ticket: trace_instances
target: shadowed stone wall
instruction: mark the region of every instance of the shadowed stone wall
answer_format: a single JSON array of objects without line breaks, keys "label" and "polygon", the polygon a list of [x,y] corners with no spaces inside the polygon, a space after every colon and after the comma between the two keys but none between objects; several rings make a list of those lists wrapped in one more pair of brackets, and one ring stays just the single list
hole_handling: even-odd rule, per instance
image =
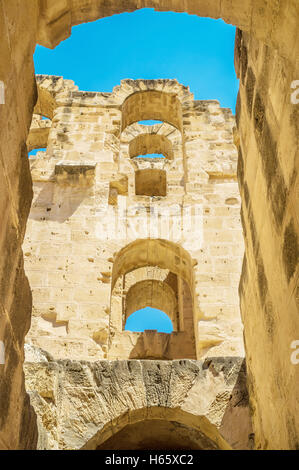
[{"label": "shadowed stone wall", "polygon": [[4,84],[4,104],[0,104],[0,341],[3,341],[5,348],[5,363],[0,365],[0,448],[11,448],[15,449],[35,446],[37,436],[34,415],[29,406],[29,400],[25,392],[23,372],[23,352],[24,338],[30,326],[31,310],[31,294],[28,281],[24,274],[22,245],[32,198],[32,185],[26,145],[26,140],[37,95],[34,72],[33,55],[35,44],[37,21],[37,5],[34,1],[25,6],[22,2],[8,2],[0,1],[0,79]]},{"label": "shadowed stone wall", "polygon": [[[291,363],[291,343],[299,338],[298,303],[299,283],[299,192],[298,169],[299,104],[292,103],[291,98],[293,91],[291,84],[299,70],[293,64],[250,35],[237,31],[235,58],[237,72],[241,81],[236,115],[240,140],[238,168],[238,176],[242,202],[242,219],[246,251],[240,284],[241,309],[245,332],[245,342],[249,385],[257,448],[298,448],[299,442],[298,384],[299,380],[299,366]],[[288,409],[288,413],[276,412]],[[267,370],[267,381],[264,377]]]}]

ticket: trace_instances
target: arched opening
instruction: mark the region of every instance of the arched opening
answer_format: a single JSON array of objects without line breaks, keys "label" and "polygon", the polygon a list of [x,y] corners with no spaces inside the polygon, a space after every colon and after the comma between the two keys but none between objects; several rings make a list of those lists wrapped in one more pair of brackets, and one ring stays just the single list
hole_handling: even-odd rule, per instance
[{"label": "arched opening", "polygon": [[183,278],[192,288],[193,286],[193,272],[192,268],[193,264],[190,254],[182,247],[168,240],[156,239],[139,239],[127,245],[119,251],[113,263],[112,282],[112,290],[118,278],[126,273],[130,273],[136,269],[141,268],[145,266],[158,267],[162,269],[168,270]]},{"label": "arched opening", "polygon": [[[119,252],[114,262],[112,277],[110,327],[113,332],[109,340],[109,357],[114,358],[121,354],[125,357],[136,358],[142,358],[171,359],[183,357],[196,358],[196,334],[194,312],[192,261],[188,253],[179,246],[165,240],[159,240],[146,239],[136,241],[128,245]],[[146,327],[143,332],[131,332],[126,327],[127,323],[136,311],[142,311],[147,307],[163,311],[169,318],[173,328],[171,334],[159,333],[159,328],[149,328],[156,331],[148,331]],[[120,342],[122,346],[122,352],[118,352]],[[151,311],[147,310],[147,314]]]},{"label": "arched opening", "polygon": [[52,124],[52,120],[42,114],[34,113],[32,119],[30,130],[26,143],[29,156],[36,155],[36,151],[42,151],[46,150],[48,141],[49,134]]},{"label": "arched opening", "polygon": [[157,91],[141,91],[129,96],[122,105],[122,131],[128,126],[137,122],[151,119],[166,122],[173,125],[180,130],[182,129],[182,111],[180,102],[176,95]]},{"label": "arched opening", "polygon": [[167,314],[161,310],[148,306],[134,312],[127,318],[124,330],[130,331],[141,332],[147,330],[155,330],[161,333],[171,333],[173,330],[173,326],[171,320]]},{"label": "arched opening", "polygon": [[134,158],[140,156],[148,157],[149,154],[155,154],[160,155],[168,159],[173,159],[173,145],[171,141],[164,135],[153,133],[149,133],[145,134],[140,134],[130,141],[129,146],[129,152],[130,158]]},{"label": "arched opening", "polygon": [[117,417],[105,425],[102,429],[89,439],[87,443],[80,449],[85,450],[177,450],[181,449],[204,450],[231,450],[230,445],[226,442],[217,429],[205,416],[198,415],[184,411],[179,408],[173,408],[162,406],[156,406],[145,409],[136,409]]},{"label": "arched opening", "polygon": [[175,421],[169,421],[161,419],[157,420],[146,419],[146,420],[127,425],[123,429],[112,436],[96,448],[96,450],[187,450],[209,450],[215,449],[214,445],[198,430],[193,429],[186,425]]},{"label": "arched opening", "polygon": [[[127,292],[125,302],[125,316],[126,320],[135,312],[145,308],[150,308],[151,310],[147,312],[143,312],[150,318],[155,309],[157,313],[156,319],[159,311],[168,317],[174,324],[176,330],[177,298],[173,286],[172,287],[169,281],[170,277],[169,273],[165,280],[147,279],[139,281],[132,285]],[[139,270],[139,276],[142,276],[142,270]]]},{"label": "arched opening", "polygon": [[[128,175],[129,181],[129,195],[141,195],[165,197],[176,197],[184,194],[184,183],[187,179],[186,175],[187,169],[184,163],[185,158],[184,153],[184,143],[183,134],[174,126],[165,122],[161,122],[150,126],[143,125],[139,123],[132,124],[123,131],[120,136],[120,144],[119,163]],[[145,85],[150,86],[146,80],[140,87],[142,89]],[[154,84],[159,86],[159,82],[151,82],[151,87]],[[158,190],[154,187],[158,184]],[[164,88],[167,88],[166,82]],[[143,169],[147,171],[142,173]]]}]

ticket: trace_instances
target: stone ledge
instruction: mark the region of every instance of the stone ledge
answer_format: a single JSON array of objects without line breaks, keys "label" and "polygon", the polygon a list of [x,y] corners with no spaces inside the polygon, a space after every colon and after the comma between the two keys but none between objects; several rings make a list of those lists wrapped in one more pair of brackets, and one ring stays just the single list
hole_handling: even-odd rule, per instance
[{"label": "stone ledge", "polygon": [[72,164],[67,163],[63,164],[61,163],[55,165],[54,174],[57,182],[61,184],[72,185],[77,185],[79,184],[84,186],[93,184],[92,183],[95,175],[95,171],[96,165],[84,164]]}]

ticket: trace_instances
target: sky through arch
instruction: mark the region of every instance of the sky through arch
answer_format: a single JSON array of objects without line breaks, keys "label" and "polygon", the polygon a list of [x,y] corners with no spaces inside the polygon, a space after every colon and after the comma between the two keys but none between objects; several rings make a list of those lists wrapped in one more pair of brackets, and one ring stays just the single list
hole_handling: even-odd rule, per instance
[{"label": "sky through arch", "polygon": [[[222,107],[229,107],[235,113],[238,84],[234,69],[234,49],[235,27],[228,25],[221,19],[217,20],[202,18],[184,13],[164,12],[156,12],[152,9],[145,9],[130,13],[124,13],[101,19],[97,21],[73,27],[71,37],[61,43],[53,50],[37,46],[34,56],[36,74],[59,75],[74,81],[80,90],[109,92],[125,78],[140,79],[174,78],[184,85],[188,86],[197,100],[217,99]],[[161,315],[158,310],[147,307],[141,316],[136,311],[128,320],[129,330],[140,331],[133,328],[152,329],[168,332],[171,321],[165,314]],[[153,125],[157,121],[148,121],[141,124]],[[149,317],[156,319],[154,323],[147,323]],[[30,153],[36,154],[36,149]],[[140,325],[142,317],[144,322]]]},{"label": "sky through arch", "polygon": [[146,330],[157,330],[158,332],[171,333],[173,329],[172,323],[169,317],[163,312],[161,310],[150,307],[146,307],[131,314],[126,321],[125,330],[133,331],[137,332]]},{"label": "sky through arch", "polygon": [[81,90],[109,92],[125,78],[138,79],[176,78],[182,84],[190,87],[196,99],[218,99],[222,107],[230,107],[234,113],[238,86],[234,68],[234,47],[235,27],[228,25],[221,19],[217,20],[189,15],[185,13],[163,12],[156,12],[152,9],[143,9],[132,13],[124,13],[101,19],[97,21],[73,27],[71,37],[60,43],[53,51],[38,45],[34,57],[36,73],[60,75],[75,82]]}]

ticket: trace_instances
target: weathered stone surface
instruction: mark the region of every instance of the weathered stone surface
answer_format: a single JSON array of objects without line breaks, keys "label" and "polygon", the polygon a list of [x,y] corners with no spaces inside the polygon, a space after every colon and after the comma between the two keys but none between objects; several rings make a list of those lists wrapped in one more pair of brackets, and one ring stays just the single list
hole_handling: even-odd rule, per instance
[{"label": "weathered stone surface", "polygon": [[[39,441],[39,448],[62,449],[78,449],[83,448],[94,449],[99,446],[109,447],[109,437],[139,422],[150,423],[154,420],[161,431],[160,442],[158,435],[156,445],[163,443],[163,423],[167,422],[174,423],[172,431],[179,437],[181,431],[189,436],[188,448],[247,448],[251,428],[245,380],[246,376],[242,358],[230,358],[210,358],[205,361],[178,360],[170,361],[135,360],[127,361],[75,362],[66,360],[43,362],[25,363],[26,387],[30,394],[31,402],[38,416],[42,432]],[[131,431],[132,437],[124,444],[136,448],[139,437]],[[199,433],[200,437],[194,437],[194,433]],[[241,415],[242,423],[237,422]],[[242,416],[238,411],[241,406]]]},{"label": "weathered stone surface", "polygon": [[[238,123],[241,149],[239,156],[239,179],[242,201],[242,219],[245,242],[245,257],[240,284],[241,311],[243,320],[250,399],[254,417],[255,445],[257,449],[293,449],[298,447],[299,425],[298,398],[299,367],[291,362],[291,343],[299,337],[298,308],[296,297],[299,276],[298,161],[298,106],[291,102],[291,85],[297,68],[270,48],[258,42],[247,34],[239,32],[236,50],[237,62],[237,71],[242,78],[239,97]],[[247,57],[246,63],[242,63],[242,50]]]}]

